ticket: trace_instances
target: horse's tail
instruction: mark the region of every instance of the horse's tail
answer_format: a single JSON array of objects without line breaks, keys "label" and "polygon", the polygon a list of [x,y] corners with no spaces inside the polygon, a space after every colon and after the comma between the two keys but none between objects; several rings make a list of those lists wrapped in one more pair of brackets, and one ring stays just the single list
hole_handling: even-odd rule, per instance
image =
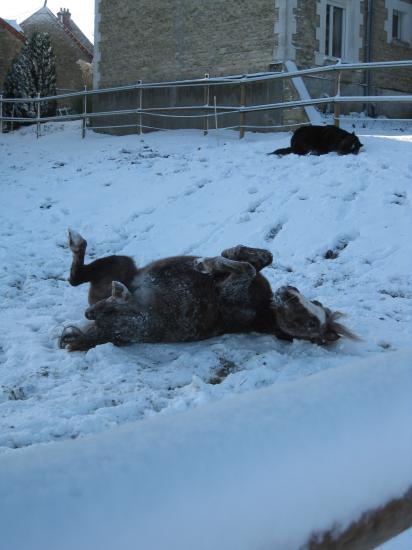
[{"label": "horse's tail", "polygon": [[284,148],[278,149],[270,153],[267,154],[269,155],[274,155],[283,156],[289,154],[290,154],[293,152],[291,147],[286,147],[288,148]]}]

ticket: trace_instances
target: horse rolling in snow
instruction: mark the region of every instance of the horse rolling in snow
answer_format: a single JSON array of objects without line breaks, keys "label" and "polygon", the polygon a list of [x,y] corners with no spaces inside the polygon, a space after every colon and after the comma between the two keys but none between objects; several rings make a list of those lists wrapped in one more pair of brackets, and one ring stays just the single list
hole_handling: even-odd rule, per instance
[{"label": "horse rolling in snow", "polygon": [[319,302],[306,300],[295,287],[283,286],[273,293],[269,283],[260,271],[272,262],[272,254],[267,250],[238,246],[223,251],[221,255],[215,257],[177,256],[155,261],[142,268],[138,268],[129,256],[109,256],[85,265],[84,260],[87,244],[86,240],[76,232],[69,230],[69,244],[73,257],[69,281],[74,286],[89,282],[89,306],[85,313],[86,318],[95,322],[82,329],[71,326],[65,328],[60,338],[60,347],[73,351],[85,351],[99,344],[110,342],[120,345],[136,342],[183,342],[200,340],[228,333],[258,332],[272,334],[279,338],[291,341],[295,338],[308,340],[314,343],[325,344],[336,341],[342,336],[357,338],[337,321],[343,314],[328,309]]},{"label": "horse rolling in snow", "polygon": [[350,133],[342,129],[332,125],[321,126],[311,125],[298,128],[294,133],[291,139],[291,147],[278,149],[268,154],[274,154],[279,156],[283,156],[292,153],[300,155],[312,154],[321,155],[331,152],[336,152],[340,155],[353,154],[358,154],[359,150],[363,145],[354,133]]}]

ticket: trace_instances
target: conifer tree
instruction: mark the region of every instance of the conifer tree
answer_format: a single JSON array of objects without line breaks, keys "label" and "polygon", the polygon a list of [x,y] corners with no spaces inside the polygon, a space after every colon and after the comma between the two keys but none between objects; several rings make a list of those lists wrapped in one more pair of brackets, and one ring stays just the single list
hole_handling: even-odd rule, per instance
[{"label": "conifer tree", "polygon": [[[23,47],[19,55],[14,61],[6,77],[4,84],[4,97],[11,98],[23,98],[21,97],[34,98],[39,92],[41,97],[51,96],[56,94],[56,73],[55,58],[51,47],[50,36],[46,33],[35,32]],[[9,115],[13,114],[19,117],[32,117],[36,116],[36,109],[34,103],[26,102],[28,103],[5,103],[5,112]],[[54,114],[56,106],[55,102],[41,102],[41,115],[46,116]]]},{"label": "conifer tree", "polygon": [[[26,43],[21,50],[19,56],[15,58],[6,76],[4,84],[4,98],[14,98],[33,97],[33,85],[30,67],[29,50],[29,45]],[[35,108],[33,103],[22,103],[4,103],[4,109],[5,115],[9,116],[24,117],[30,117],[35,116]]]},{"label": "conifer tree", "polygon": [[[33,92],[36,96],[39,92],[41,97],[44,97],[56,95],[56,72],[55,57],[51,45],[50,36],[46,33],[35,32],[31,37],[28,44],[30,52],[29,56],[31,77],[33,88]],[[55,102],[41,102],[41,115],[46,116],[54,114],[56,107]]]}]

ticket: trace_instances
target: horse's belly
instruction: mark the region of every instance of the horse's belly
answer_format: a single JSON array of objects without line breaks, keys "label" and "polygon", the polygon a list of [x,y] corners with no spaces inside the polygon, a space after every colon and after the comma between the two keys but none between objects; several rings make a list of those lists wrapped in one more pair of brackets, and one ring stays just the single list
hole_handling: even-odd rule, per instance
[{"label": "horse's belly", "polygon": [[190,341],[207,338],[220,333],[219,326],[219,309],[218,298],[213,282],[202,275],[173,277],[164,277],[160,278],[153,276],[149,273],[144,273],[133,280],[133,299],[136,305],[136,315],[133,315],[134,319],[128,323],[126,338],[137,341],[156,342],[169,342]]}]

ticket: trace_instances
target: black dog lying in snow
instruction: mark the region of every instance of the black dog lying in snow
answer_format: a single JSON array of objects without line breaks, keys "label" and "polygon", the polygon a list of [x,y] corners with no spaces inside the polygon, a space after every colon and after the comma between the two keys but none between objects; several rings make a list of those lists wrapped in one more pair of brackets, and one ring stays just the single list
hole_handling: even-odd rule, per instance
[{"label": "black dog lying in snow", "polygon": [[353,154],[358,154],[359,150],[363,145],[354,132],[350,133],[333,125],[319,126],[306,126],[298,128],[294,133],[291,139],[291,147],[278,149],[271,153],[281,156],[293,153],[300,155],[312,154],[319,155],[326,154],[330,152],[336,152],[340,155]]}]

